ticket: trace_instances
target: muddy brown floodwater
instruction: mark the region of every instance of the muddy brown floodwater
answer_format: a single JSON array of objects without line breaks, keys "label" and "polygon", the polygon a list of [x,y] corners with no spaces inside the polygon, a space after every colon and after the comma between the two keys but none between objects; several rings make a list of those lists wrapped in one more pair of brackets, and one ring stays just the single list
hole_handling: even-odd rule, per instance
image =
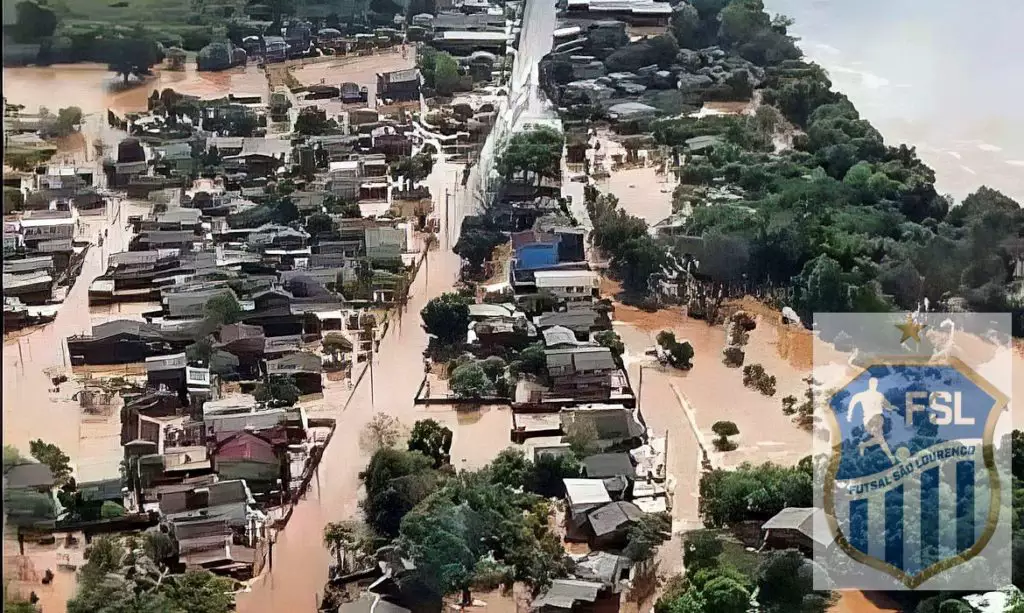
[{"label": "muddy brown floodwater", "polygon": [[420,325],[419,312],[429,299],[451,289],[458,273],[460,260],[445,244],[443,207],[445,187],[456,194],[455,214],[451,215],[451,245],[455,242],[461,219],[471,205],[464,191],[456,189],[456,180],[461,174],[461,167],[439,160],[427,181],[438,209],[435,213],[441,219],[440,246],[430,253],[411,287],[408,305],[400,319],[395,319],[381,344],[373,366],[372,387],[369,373],[364,377],[345,406],[347,393],[341,391],[326,400],[327,409],[316,415],[337,418],[338,426],[320,464],[318,479],[314,479],[304,500],[298,503],[285,529],[278,533],[273,552],[273,568],[254,581],[250,593],[240,595],[237,608],[246,613],[288,611],[314,611],[326,581],[330,557],[322,543],[322,530],[327,522],[358,518],[360,491],[359,473],[368,459],[368,454],[359,444],[360,432],[376,412],[384,412],[396,417],[409,428],[418,419],[429,417],[451,426],[454,432],[452,454],[455,466],[471,468],[482,466],[498,451],[510,445],[511,418],[508,410],[494,408],[460,413],[445,407],[419,408],[412,403],[423,374],[422,350],[426,348],[428,338]]},{"label": "muddy brown floodwater", "polygon": [[[106,308],[90,311],[88,304],[88,285],[104,270],[107,254],[127,249],[130,233],[125,226],[128,216],[148,212],[148,204],[114,201],[103,216],[83,217],[83,226],[78,238],[95,242],[100,232],[109,231],[103,247],[91,245],[80,274],[52,323],[26,332],[13,339],[5,338],[3,352],[3,443],[13,445],[28,457],[29,441],[39,438],[57,445],[70,456],[76,479],[85,481],[116,477],[122,454],[119,438],[120,423],[117,410],[101,416],[85,416],[72,396],[82,387],[75,377],[61,385],[58,392],[49,392],[52,385],[45,370],[55,367],[64,368],[67,364],[66,337],[90,331],[92,324],[120,316],[140,319],[141,305],[134,305],[121,315]],[[14,582],[14,586],[26,594],[36,591],[44,611],[58,613],[66,610],[66,601],[74,593],[75,579],[73,572],[57,570],[55,547],[26,547],[26,557],[17,557],[17,543],[4,539],[5,576],[25,578]],[[53,569],[57,576],[51,586],[43,586],[34,577],[47,569]],[[8,569],[18,568],[20,572],[9,575]]]},{"label": "muddy brown floodwater", "polygon": [[3,95],[9,104],[24,104],[26,112],[34,113],[41,105],[55,114],[58,109],[73,106],[81,108],[86,117],[81,138],[69,139],[61,145],[58,155],[72,159],[77,163],[94,160],[91,142],[98,137],[108,146],[115,146],[126,134],[108,127],[106,113],[109,108],[119,115],[129,112],[146,110],[148,98],[155,89],[171,88],[181,93],[213,98],[225,96],[228,92],[258,94],[267,99],[268,87],[263,71],[254,65],[218,72],[197,72],[194,62],[190,62],[184,71],[169,71],[154,67],[154,75],[141,82],[132,79],[127,86],[103,64],[73,64],[44,67],[15,67],[3,69]]}]

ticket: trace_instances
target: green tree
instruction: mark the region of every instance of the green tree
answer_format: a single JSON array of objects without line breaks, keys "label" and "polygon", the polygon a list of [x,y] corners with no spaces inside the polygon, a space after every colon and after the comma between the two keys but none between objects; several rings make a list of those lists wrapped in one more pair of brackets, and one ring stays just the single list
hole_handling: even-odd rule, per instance
[{"label": "green tree", "polygon": [[209,364],[214,354],[215,350],[212,340],[208,337],[204,337],[187,346],[185,351],[187,360],[191,363],[198,363]]},{"label": "green tree", "polygon": [[162,589],[174,609],[178,611],[193,613],[227,613],[234,610],[233,583],[228,579],[215,575],[207,570],[187,570],[184,574],[171,576],[166,587]]},{"label": "green tree", "polygon": [[676,339],[673,331],[662,330],[656,337],[656,341],[668,354],[669,363],[678,368],[688,369],[692,367],[692,360],[694,356],[694,351],[691,344],[685,341],[680,343]]},{"label": "green tree", "polygon": [[19,43],[28,43],[35,42],[53,35],[59,22],[53,10],[34,1],[24,1],[15,4],[16,20],[12,32],[14,40]]},{"label": "green tree", "polygon": [[508,241],[507,237],[499,231],[473,228],[464,230],[453,248],[453,252],[466,260],[472,270],[479,271],[485,261],[490,259],[495,247]]},{"label": "green tree", "polygon": [[554,454],[550,453],[542,453],[537,457],[527,486],[528,490],[546,498],[560,498],[565,496],[564,478],[578,478],[582,476],[582,467],[575,454],[571,453]]},{"label": "green tree", "polygon": [[786,507],[810,507],[813,502],[813,477],[797,467],[783,467],[768,462],[757,467],[746,463],[731,471],[716,470],[703,474],[700,483],[700,513],[706,526],[716,528],[749,520],[767,520]]},{"label": "green tree", "polygon": [[796,303],[802,316],[817,313],[832,313],[847,312],[849,305],[849,296],[848,287],[844,280],[842,268],[836,260],[822,254],[815,259],[807,263],[797,282],[797,290]]},{"label": "green tree", "polygon": [[3,186],[3,214],[6,215],[12,214],[23,209],[24,205],[24,195],[19,188],[7,186]]},{"label": "green tree", "polygon": [[66,484],[71,478],[71,474],[70,457],[54,444],[46,443],[40,438],[30,442],[30,453],[33,458],[50,468],[54,478],[54,482],[58,487]]},{"label": "green tree", "polygon": [[492,482],[511,488],[528,488],[531,477],[534,471],[534,465],[525,455],[522,450],[510,447],[501,451],[489,464],[489,475]]},{"label": "green tree", "polygon": [[124,507],[123,507],[115,502],[109,501],[104,501],[100,510],[100,515],[101,519],[113,519],[122,517],[126,514]]},{"label": "green tree", "polygon": [[610,330],[598,332],[593,339],[601,346],[609,348],[616,362],[621,364],[621,358],[625,351],[625,346],[618,334]]},{"label": "green tree", "polygon": [[666,249],[662,248],[651,236],[645,235],[628,241],[612,253],[611,265],[621,277],[623,288],[627,291],[636,294],[646,294],[652,289],[651,282],[664,269],[668,262]]},{"label": "green tree", "polygon": [[547,371],[547,366],[544,342],[538,342],[525,346],[512,361],[509,366],[510,372],[516,377],[524,373],[536,376],[543,376]]},{"label": "green tree", "polygon": [[416,421],[408,440],[408,448],[410,452],[418,452],[432,459],[435,468],[445,465],[450,463],[450,452],[453,434],[450,429],[431,419]]},{"label": "green tree", "polygon": [[707,610],[719,613],[745,613],[750,607],[751,594],[741,583],[727,576],[719,576],[707,582],[701,590],[701,594],[706,604]]},{"label": "green tree", "polygon": [[564,435],[564,440],[568,443],[573,453],[578,457],[584,457],[590,454],[594,453],[598,450],[599,434],[596,426],[593,421],[594,420],[575,417],[571,421],[563,426]]},{"label": "green tree", "polygon": [[543,126],[513,135],[498,160],[497,168],[504,178],[509,179],[520,173],[534,176],[539,186],[542,177],[557,178],[561,175],[561,158],[564,145],[564,138],[561,132],[549,127]]},{"label": "green tree", "polygon": [[718,421],[713,424],[712,431],[720,437],[714,441],[715,447],[720,451],[728,451],[736,448],[736,444],[728,439],[729,436],[739,435],[739,430],[735,423],[730,421]]},{"label": "green tree", "polygon": [[154,40],[149,39],[141,29],[136,29],[131,35],[117,38],[109,43],[109,59],[108,70],[122,76],[125,84],[132,75],[140,77],[152,76],[151,68],[162,60],[162,53]]},{"label": "green tree", "polygon": [[240,319],[242,315],[242,308],[233,294],[229,293],[223,293],[214,296],[207,301],[203,310],[205,318],[216,326],[237,323]]},{"label": "green tree", "polygon": [[824,613],[831,605],[831,595],[827,592],[813,593],[813,574],[810,565],[800,552],[792,550],[770,552],[762,561],[757,571],[758,600],[764,611],[771,613]]},{"label": "green tree", "polygon": [[397,536],[403,517],[419,503],[436,490],[439,485],[440,475],[432,469],[433,461],[420,453],[388,448],[381,448],[373,454],[367,467],[360,475],[366,490],[366,496],[360,504],[367,524],[380,536],[387,538]]},{"label": "green tree", "polygon": [[390,448],[396,445],[401,435],[401,424],[398,419],[385,413],[376,413],[364,428],[361,439],[362,445],[372,451],[376,451],[383,448]]},{"label": "green tree", "polygon": [[456,293],[451,292],[432,299],[427,304],[420,312],[426,332],[437,338],[439,342],[449,345],[462,341],[467,333],[470,320],[469,313],[469,307],[465,298]]},{"label": "green tree", "polygon": [[29,462],[30,461],[23,457],[17,447],[5,444],[3,448],[3,473],[6,474],[9,469],[20,464]]},{"label": "green tree", "polygon": [[672,525],[671,516],[667,513],[646,513],[634,522],[627,531],[627,544],[622,554],[636,562],[646,561],[653,558],[661,544],[671,538],[671,531]]},{"label": "green tree", "polygon": [[300,134],[312,136],[324,135],[330,132],[333,128],[333,122],[329,121],[325,111],[315,106],[311,106],[301,109],[296,119],[294,127],[295,131]]},{"label": "green tree", "polygon": [[696,38],[701,27],[701,22],[699,14],[696,8],[692,5],[685,2],[681,2],[674,7],[671,19],[671,26],[673,34],[676,40],[684,46],[688,48],[698,48],[692,45]]},{"label": "green tree", "polygon": [[322,213],[317,213],[307,217],[305,224],[305,230],[309,233],[311,237],[317,237],[321,235],[330,235],[334,233],[336,229],[333,220],[329,215]]},{"label": "green tree", "polygon": [[479,398],[495,394],[495,388],[493,383],[479,363],[474,362],[461,365],[452,372],[449,382],[450,389],[460,398]]},{"label": "green tree", "polygon": [[449,96],[453,94],[459,86],[460,78],[457,62],[447,53],[442,52],[437,55],[434,66],[434,86],[438,93],[445,96]]},{"label": "green tree", "polygon": [[265,381],[258,383],[253,393],[253,395],[257,402],[268,403],[277,406],[292,406],[297,402],[301,394],[301,390],[296,386],[288,376],[272,375]]},{"label": "green tree", "polygon": [[688,574],[693,574],[700,570],[707,568],[713,568],[718,566],[718,558],[724,550],[722,543],[714,532],[705,530],[688,532],[684,540],[683,553],[684,566]]}]

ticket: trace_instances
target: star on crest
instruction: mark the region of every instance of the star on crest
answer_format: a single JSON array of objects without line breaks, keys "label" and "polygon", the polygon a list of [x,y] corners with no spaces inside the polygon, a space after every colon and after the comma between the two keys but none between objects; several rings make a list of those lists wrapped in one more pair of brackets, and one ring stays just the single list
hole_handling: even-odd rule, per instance
[{"label": "star on crest", "polygon": [[907,321],[903,323],[894,325],[901,331],[900,345],[904,343],[911,338],[918,343],[921,343],[920,332],[927,326],[924,324],[920,324],[908,317]]}]

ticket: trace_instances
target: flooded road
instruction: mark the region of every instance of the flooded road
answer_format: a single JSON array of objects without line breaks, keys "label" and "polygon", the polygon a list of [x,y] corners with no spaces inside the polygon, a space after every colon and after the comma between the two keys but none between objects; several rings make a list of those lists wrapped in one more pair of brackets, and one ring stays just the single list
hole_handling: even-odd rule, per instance
[{"label": "flooded road", "polygon": [[[75,478],[81,482],[117,477],[123,453],[120,444],[120,418],[116,407],[105,416],[85,415],[72,396],[82,387],[74,377],[60,386],[60,392],[49,392],[52,384],[44,371],[53,367],[65,368],[68,364],[65,338],[90,331],[93,324],[122,317],[140,319],[141,305],[126,305],[123,315],[106,307],[90,311],[88,304],[88,285],[105,270],[107,254],[127,249],[130,233],[125,227],[127,216],[147,213],[148,205],[126,202],[113,202],[104,216],[84,217],[79,239],[95,241],[101,231],[110,230],[102,248],[94,244],[88,252],[81,272],[52,323],[26,332],[14,339],[5,339],[3,351],[3,443],[14,446],[28,458],[29,441],[39,438],[59,446],[70,458]],[[73,594],[76,583],[73,571],[57,571],[55,547],[27,547],[25,558],[17,558],[17,543],[4,539],[5,569],[20,567],[28,579],[49,569],[55,570],[56,577],[52,586],[43,586],[36,580],[15,584],[27,595],[32,590],[36,591],[43,609],[49,613],[60,613],[66,610],[66,600]]]},{"label": "flooded road", "polygon": [[451,289],[458,274],[461,259],[444,246],[444,194],[446,188],[455,194],[450,239],[454,245],[462,217],[474,206],[466,191],[456,188],[456,178],[461,176],[461,165],[449,164],[438,158],[433,174],[426,181],[432,192],[441,226],[439,247],[431,252],[410,288],[409,300],[401,319],[393,320],[373,364],[372,391],[370,374],[364,376],[345,407],[341,397],[327,399],[329,409],[316,415],[337,418],[338,426],[319,466],[319,479],[314,479],[305,499],[297,504],[286,528],[278,534],[273,551],[273,569],[255,581],[251,593],[239,596],[238,609],[244,612],[313,611],[325,584],[331,558],[322,545],[322,529],[327,522],[359,518],[360,483],[358,475],[370,457],[359,445],[360,433],[376,412],[385,412],[396,417],[410,428],[417,419],[432,418],[450,425],[454,433],[452,451],[453,463],[459,467],[479,467],[491,459],[496,452],[510,445],[511,417],[508,410],[488,409],[463,415],[443,407],[419,408],[412,402],[422,378],[424,350],[428,340],[420,322],[419,313],[429,299]]}]

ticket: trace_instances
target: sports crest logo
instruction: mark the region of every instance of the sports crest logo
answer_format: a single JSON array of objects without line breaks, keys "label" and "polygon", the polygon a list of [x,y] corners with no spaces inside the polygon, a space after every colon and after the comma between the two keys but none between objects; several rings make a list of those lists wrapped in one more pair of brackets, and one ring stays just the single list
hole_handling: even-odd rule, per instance
[{"label": "sports crest logo", "polygon": [[[961,359],[950,355],[872,355],[860,365],[859,373],[827,394],[823,424],[829,431],[830,453],[820,485],[822,507],[834,545],[831,560],[841,553],[861,567],[894,579],[901,588],[913,589],[980,556],[991,544],[1010,496],[996,463],[997,426],[1009,398]],[[984,560],[980,568],[988,569],[991,560]],[[990,574],[975,567],[972,573]],[[869,588],[878,585],[846,585]]]}]

